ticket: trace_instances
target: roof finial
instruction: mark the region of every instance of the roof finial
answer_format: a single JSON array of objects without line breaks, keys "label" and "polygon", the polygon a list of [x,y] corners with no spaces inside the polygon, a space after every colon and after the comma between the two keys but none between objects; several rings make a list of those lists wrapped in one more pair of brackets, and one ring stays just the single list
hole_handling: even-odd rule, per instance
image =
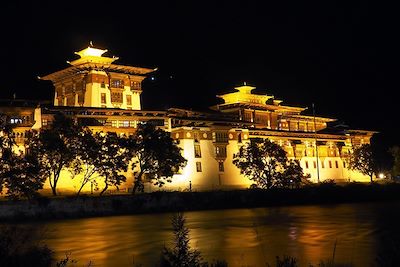
[{"label": "roof finial", "polygon": [[89,43],[90,48],[91,47],[93,47],[93,42],[91,40]]}]

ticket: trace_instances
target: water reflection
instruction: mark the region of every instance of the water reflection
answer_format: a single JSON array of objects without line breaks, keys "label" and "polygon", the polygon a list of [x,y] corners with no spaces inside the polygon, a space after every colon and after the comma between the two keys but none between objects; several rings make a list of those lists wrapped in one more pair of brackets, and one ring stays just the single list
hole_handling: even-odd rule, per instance
[{"label": "water reflection", "polygon": [[[265,262],[273,263],[276,256],[289,255],[297,257],[301,266],[332,258],[335,250],[335,262],[353,263],[357,266],[370,266],[375,260],[378,251],[389,243],[383,239],[400,240],[398,227],[400,220],[393,216],[393,210],[398,210],[400,203],[349,204],[326,206],[308,206],[269,208],[245,209],[187,212],[187,225],[191,231],[191,245],[202,252],[203,257],[207,260],[224,259],[232,266],[265,266]],[[46,243],[57,252],[57,256],[61,258],[66,250],[72,252],[72,256],[82,264],[91,260],[98,266],[133,266],[132,262],[150,266],[157,262],[163,246],[168,245],[172,237],[171,214],[120,216],[59,221],[36,225],[47,229]]]}]

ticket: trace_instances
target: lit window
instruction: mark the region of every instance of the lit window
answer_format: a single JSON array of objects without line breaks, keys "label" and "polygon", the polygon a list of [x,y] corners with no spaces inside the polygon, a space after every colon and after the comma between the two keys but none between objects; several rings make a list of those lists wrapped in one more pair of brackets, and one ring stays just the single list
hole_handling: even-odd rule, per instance
[{"label": "lit window", "polygon": [[195,158],[201,158],[201,150],[200,145],[196,144],[195,143],[194,148]]},{"label": "lit window", "polygon": [[111,87],[116,88],[124,88],[124,84],[123,80],[117,79],[111,79]]},{"label": "lit window", "polygon": [[112,127],[118,127],[118,123],[117,125],[118,121],[114,120],[112,120],[111,123]]},{"label": "lit window", "polygon": [[222,161],[220,161],[218,162],[219,166],[219,172],[224,172],[224,162]]},{"label": "lit window", "polygon": [[106,104],[106,93],[101,93],[101,104]]},{"label": "lit window", "polygon": [[136,121],[129,121],[129,126],[135,128],[136,128],[136,123],[137,125]]},{"label": "lit window", "polygon": [[47,126],[48,124],[48,123],[47,119],[42,119],[42,126]]},{"label": "lit window", "polygon": [[202,169],[201,162],[196,162],[196,171],[198,172],[202,172]]}]

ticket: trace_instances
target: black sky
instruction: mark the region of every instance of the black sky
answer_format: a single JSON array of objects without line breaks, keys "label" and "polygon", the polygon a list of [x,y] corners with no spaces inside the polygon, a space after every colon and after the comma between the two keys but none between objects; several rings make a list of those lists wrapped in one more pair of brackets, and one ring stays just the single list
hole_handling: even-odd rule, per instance
[{"label": "black sky", "polygon": [[1,98],[10,98],[15,92],[18,98],[52,99],[52,88],[48,83],[37,81],[36,76],[41,76],[66,67],[65,61],[76,58],[73,53],[88,46],[89,40],[99,47],[109,49],[109,54],[121,57],[117,63],[159,68],[154,81],[147,79],[143,86],[143,106],[147,109],[161,109],[173,106],[202,109],[217,103],[216,95],[230,90],[244,81],[257,87],[258,92],[271,94],[289,104],[310,107],[314,101],[318,114],[341,119],[353,128],[376,130],[382,132],[375,139],[386,146],[398,143],[398,99],[395,94],[399,88],[398,81],[399,43],[397,39],[399,28],[399,20],[395,7],[381,1],[233,1],[144,1],[52,1],[48,2],[38,1],[27,3],[15,1],[2,4],[0,22],[2,29],[1,47],[2,55],[0,93]]}]

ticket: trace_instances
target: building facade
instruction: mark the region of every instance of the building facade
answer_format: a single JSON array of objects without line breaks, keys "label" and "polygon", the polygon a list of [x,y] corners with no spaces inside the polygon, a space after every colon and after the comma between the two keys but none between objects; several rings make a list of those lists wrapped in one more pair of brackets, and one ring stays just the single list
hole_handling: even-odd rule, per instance
[{"label": "building facade", "polygon": [[[289,158],[299,160],[305,174],[310,174],[310,181],[317,182],[332,179],[338,182],[358,181],[363,182],[369,181],[369,177],[347,169],[346,160],[353,148],[361,144],[368,143],[375,132],[371,131],[345,129],[338,127],[333,127],[335,119],[304,115],[306,108],[283,105],[281,101],[270,95],[253,94],[254,87],[244,84],[235,88],[233,92],[217,96],[225,102],[211,107],[208,112],[199,112],[176,108],[160,111],[146,111],[141,108],[140,95],[142,91],[141,83],[153,69],[120,65],[113,63],[119,58],[102,56],[108,51],[90,47],[75,53],[81,57],[71,62],[69,67],[40,78],[52,82],[55,89],[53,105],[43,106],[16,100],[1,105],[0,112],[6,122],[14,125],[14,133],[19,149],[23,150],[26,133],[32,129],[39,130],[50,125],[55,113],[62,112],[89,127],[94,131],[115,132],[128,135],[134,133],[138,123],[146,121],[154,124],[171,133],[171,137],[179,142],[183,155],[188,161],[187,166],[173,177],[172,182],[164,186],[166,190],[203,190],[248,188],[252,182],[242,175],[237,167],[231,162],[241,146],[255,138],[267,138],[280,145],[286,151]],[[62,192],[75,191],[79,186],[79,179],[71,180],[68,172],[64,170],[58,188]],[[119,190],[128,190],[132,187],[133,171],[126,172],[127,181]],[[149,183],[145,187],[146,191],[159,190]],[[88,185],[83,189],[88,191],[93,189]]]}]

